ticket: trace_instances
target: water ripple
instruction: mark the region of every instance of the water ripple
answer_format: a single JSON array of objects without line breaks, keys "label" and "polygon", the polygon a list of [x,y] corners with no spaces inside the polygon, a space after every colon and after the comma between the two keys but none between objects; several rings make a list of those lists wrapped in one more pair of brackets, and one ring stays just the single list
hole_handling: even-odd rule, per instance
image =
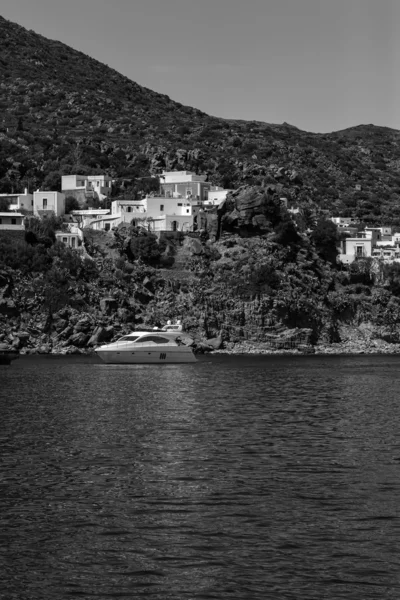
[{"label": "water ripple", "polygon": [[134,598],[186,600],[208,599],[383,600],[400,597],[400,523],[397,505],[400,488],[400,405],[398,398],[400,374],[398,357],[217,357],[191,365],[137,366],[106,366],[88,358],[25,358],[0,371],[0,559],[2,600],[49,600],[69,598]]}]

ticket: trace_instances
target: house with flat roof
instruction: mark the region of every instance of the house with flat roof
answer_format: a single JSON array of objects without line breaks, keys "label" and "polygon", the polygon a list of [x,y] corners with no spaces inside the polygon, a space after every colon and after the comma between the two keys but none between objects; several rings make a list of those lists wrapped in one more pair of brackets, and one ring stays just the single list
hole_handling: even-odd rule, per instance
[{"label": "house with flat roof", "polygon": [[160,176],[160,195],[166,198],[184,198],[197,200],[202,202],[208,200],[208,195],[212,186],[211,183],[206,181],[207,175],[198,175],[189,171],[173,171],[171,172],[163,172]]},{"label": "house with flat roof", "polygon": [[84,236],[82,230],[78,226],[70,224],[67,231],[56,231],[55,236],[56,236],[56,240],[62,243],[66,246],[79,252],[83,253],[85,252],[84,245]]},{"label": "house with flat roof", "polygon": [[146,204],[146,217],[149,222],[149,228],[153,231],[192,231],[193,227],[193,210],[191,198],[173,197],[175,198],[166,198],[163,196],[148,196],[145,198]]},{"label": "house with flat roof", "polygon": [[9,207],[7,208],[11,211],[17,211],[24,210],[33,213],[33,194],[28,193],[27,189],[25,187],[24,193],[20,193],[10,194],[4,193],[0,194],[0,199],[4,199],[9,202]]},{"label": "house with flat roof", "polygon": [[102,174],[100,175],[66,175],[61,177],[61,188],[66,196],[71,195],[81,200],[89,200],[95,198],[97,198],[101,200],[110,196],[112,185],[112,177]]},{"label": "house with flat roof", "polygon": [[49,215],[61,216],[65,214],[65,194],[55,191],[36,191],[33,195],[33,212],[35,216],[42,217],[51,216]]},{"label": "house with flat roof", "polygon": [[121,200],[116,200],[111,203],[111,215],[120,215],[121,222],[130,223],[135,220],[143,219],[147,216],[145,214],[147,210],[147,199],[139,200],[131,200],[119,199]]},{"label": "house with flat roof", "polygon": [[204,201],[204,207],[208,207],[219,206],[227,197],[228,193],[234,191],[230,189],[226,189],[216,186],[212,186],[208,192],[208,199]]},{"label": "house with flat roof", "polygon": [[355,238],[347,238],[341,241],[338,260],[344,264],[350,264],[357,259],[371,257],[374,249],[373,238],[357,237]]},{"label": "house with flat roof", "polygon": [[23,223],[24,215],[20,213],[12,212],[0,212],[0,230],[24,230],[25,228]]},{"label": "house with flat roof", "polygon": [[[69,213],[70,216],[79,223],[81,228],[90,227],[93,221],[100,220],[110,214],[110,209],[88,209],[86,210],[74,210]],[[68,219],[68,214],[64,219]]]}]

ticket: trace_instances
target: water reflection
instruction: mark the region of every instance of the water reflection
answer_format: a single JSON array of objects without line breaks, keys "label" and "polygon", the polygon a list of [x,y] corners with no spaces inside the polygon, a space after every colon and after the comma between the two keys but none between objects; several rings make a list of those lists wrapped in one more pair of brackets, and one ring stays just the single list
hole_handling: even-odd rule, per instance
[{"label": "water reflection", "polygon": [[398,359],[393,357],[270,359],[221,357],[191,365],[115,367],[77,359],[24,359],[0,373],[0,438],[2,443],[0,505],[2,579],[9,598],[49,599],[73,596],[107,598],[117,595],[135,598],[274,598],[319,599],[397,598],[399,594],[399,523],[397,505],[400,454],[399,447]]}]

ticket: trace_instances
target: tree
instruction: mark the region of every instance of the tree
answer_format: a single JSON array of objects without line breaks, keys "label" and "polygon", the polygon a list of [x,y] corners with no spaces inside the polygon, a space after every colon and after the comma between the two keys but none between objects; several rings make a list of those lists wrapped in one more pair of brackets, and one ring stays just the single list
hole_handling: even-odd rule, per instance
[{"label": "tree", "polygon": [[274,241],[282,245],[286,246],[295,245],[300,241],[300,237],[295,227],[294,223],[290,220],[285,220],[278,223],[274,230],[275,234]]},{"label": "tree", "polygon": [[65,200],[65,213],[68,214],[72,211],[75,210],[79,210],[80,206],[78,201],[75,197],[71,196],[67,196]]},{"label": "tree", "polygon": [[323,260],[329,262],[333,265],[336,265],[338,235],[338,231],[336,225],[331,221],[324,218],[320,218],[310,237],[315,246],[317,252]]},{"label": "tree", "polygon": [[43,182],[43,188],[47,190],[57,191],[61,191],[61,173],[58,171],[51,171],[46,176]]},{"label": "tree", "polygon": [[130,242],[129,249],[133,259],[140,259],[149,264],[158,262],[160,258],[163,249],[159,244],[156,235],[153,234],[142,229],[132,229],[133,236]]}]

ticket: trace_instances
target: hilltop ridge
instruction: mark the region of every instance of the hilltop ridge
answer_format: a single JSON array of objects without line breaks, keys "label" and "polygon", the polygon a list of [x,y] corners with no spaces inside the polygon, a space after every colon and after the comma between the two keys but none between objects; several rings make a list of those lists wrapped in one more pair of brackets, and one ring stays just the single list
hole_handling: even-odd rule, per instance
[{"label": "hilltop ridge", "polygon": [[58,41],[53,41],[0,17],[0,192],[20,191],[24,188],[58,188],[62,174],[103,172],[116,178],[132,180],[132,193],[139,188],[134,185],[138,178],[156,174],[163,170],[186,169],[206,174],[213,183],[231,188],[247,185],[277,185],[277,192],[297,204],[307,204],[334,214],[355,217],[371,225],[386,224],[400,226],[400,134],[398,130],[370,125],[360,125],[328,134],[308,133],[288,123],[276,124],[212,117],[196,108],[186,106],[142,86],[96,60]]}]

